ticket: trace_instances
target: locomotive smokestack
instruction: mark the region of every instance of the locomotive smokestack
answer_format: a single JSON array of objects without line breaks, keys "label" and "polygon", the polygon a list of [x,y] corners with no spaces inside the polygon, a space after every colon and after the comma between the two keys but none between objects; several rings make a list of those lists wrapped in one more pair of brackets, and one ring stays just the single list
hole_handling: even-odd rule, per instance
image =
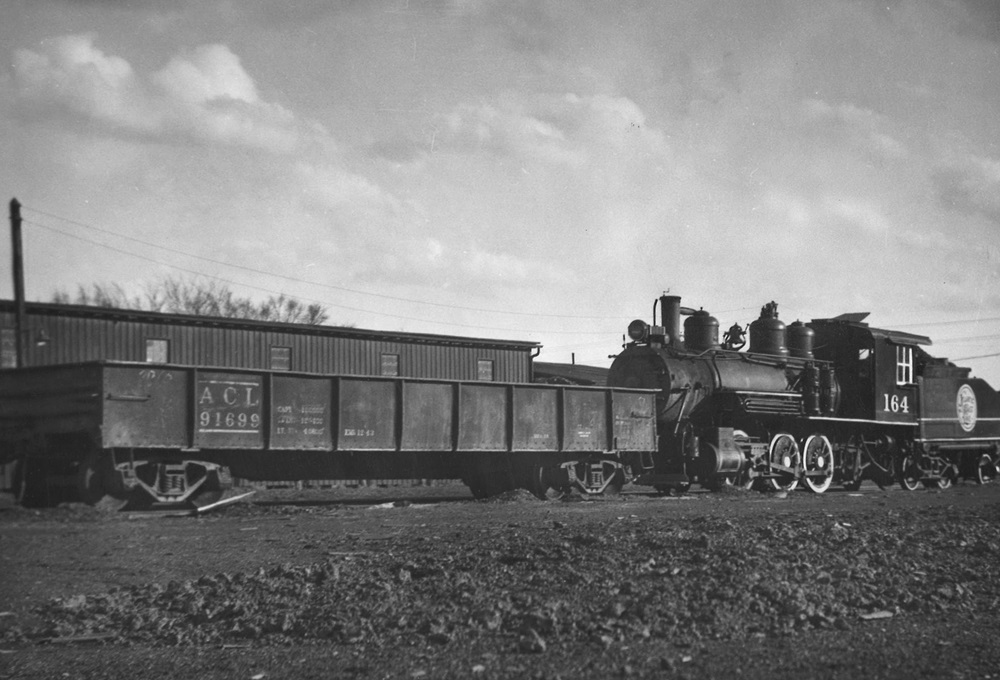
[{"label": "locomotive smokestack", "polygon": [[669,339],[668,344],[675,347],[681,346],[681,329],[680,320],[681,308],[680,303],[681,299],[679,296],[667,295],[660,296],[660,306],[662,321],[666,334]]}]

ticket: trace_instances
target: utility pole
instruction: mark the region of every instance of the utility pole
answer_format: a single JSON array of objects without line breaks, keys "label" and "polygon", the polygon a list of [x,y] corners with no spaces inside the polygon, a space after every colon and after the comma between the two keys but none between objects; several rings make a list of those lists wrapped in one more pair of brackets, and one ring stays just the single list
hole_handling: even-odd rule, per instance
[{"label": "utility pole", "polygon": [[10,214],[13,266],[14,290],[16,309],[15,329],[16,339],[16,368],[22,368],[25,364],[25,351],[26,313],[25,302],[21,218],[20,210],[21,204],[14,197],[10,202]]}]

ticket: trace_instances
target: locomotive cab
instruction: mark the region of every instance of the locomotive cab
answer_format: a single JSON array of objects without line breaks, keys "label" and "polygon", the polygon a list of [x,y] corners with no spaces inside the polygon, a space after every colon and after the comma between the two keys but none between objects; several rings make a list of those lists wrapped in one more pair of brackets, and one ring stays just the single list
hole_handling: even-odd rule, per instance
[{"label": "locomotive cab", "polygon": [[889,423],[915,423],[919,413],[919,358],[927,356],[919,347],[931,344],[931,340],[925,336],[873,328],[862,321],[868,314],[846,314],[830,319],[813,320],[809,325],[816,334],[816,358],[832,362],[840,379],[842,398],[838,415],[842,417],[871,420]]}]

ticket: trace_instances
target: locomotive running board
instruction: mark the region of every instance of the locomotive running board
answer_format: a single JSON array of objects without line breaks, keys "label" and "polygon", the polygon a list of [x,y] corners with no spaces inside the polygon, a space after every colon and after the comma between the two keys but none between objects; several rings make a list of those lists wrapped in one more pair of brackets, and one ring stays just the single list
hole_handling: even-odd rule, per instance
[{"label": "locomotive running board", "polygon": [[805,417],[806,420],[813,421],[854,423],[880,425],[883,426],[918,427],[920,423],[885,421],[871,419],[849,418],[826,416],[816,416],[810,415]]}]

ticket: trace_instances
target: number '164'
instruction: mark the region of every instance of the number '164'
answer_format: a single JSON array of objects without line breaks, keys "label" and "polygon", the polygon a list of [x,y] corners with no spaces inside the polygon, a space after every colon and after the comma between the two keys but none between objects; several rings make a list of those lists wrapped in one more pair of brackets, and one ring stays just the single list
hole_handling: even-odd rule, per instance
[{"label": "number '164'", "polygon": [[909,413],[908,396],[890,395],[886,393],[883,395],[884,399],[884,411],[895,413]]}]

